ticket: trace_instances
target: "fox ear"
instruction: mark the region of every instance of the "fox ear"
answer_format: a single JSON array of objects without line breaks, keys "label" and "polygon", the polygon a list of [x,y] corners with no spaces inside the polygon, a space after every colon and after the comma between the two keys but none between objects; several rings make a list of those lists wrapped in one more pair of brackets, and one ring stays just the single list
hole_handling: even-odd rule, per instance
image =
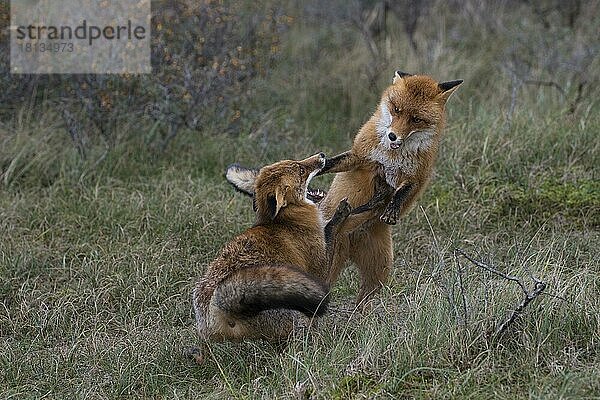
[{"label": "fox ear", "polygon": [[277,186],[274,193],[267,194],[267,214],[272,221],[275,218],[281,209],[287,205],[285,197],[290,186],[281,187]]},{"label": "fox ear", "polygon": [[258,174],[259,170],[255,169],[251,169],[243,167],[238,164],[233,164],[227,167],[225,175],[228,182],[237,190],[249,196],[253,196],[255,191],[254,186],[255,181]]},{"label": "fox ear", "polygon": [[438,96],[439,99],[443,100],[443,102],[446,102],[447,100],[463,81],[464,80],[452,80],[454,81],[450,81],[439,83],[438,86],[441,92]]},{"label": "fox ear", "polygon": [[413,75],[399,70],[396,70],[393,79],[393,84],[396,83],[397,80],[406,77],[411,76]]}]

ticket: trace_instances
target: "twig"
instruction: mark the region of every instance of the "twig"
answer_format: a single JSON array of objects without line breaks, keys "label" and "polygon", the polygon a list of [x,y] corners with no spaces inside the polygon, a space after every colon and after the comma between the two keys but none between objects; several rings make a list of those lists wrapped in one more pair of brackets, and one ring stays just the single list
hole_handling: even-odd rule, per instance
[{"label": "twig", "polygon": [[511,92],[511,101],[509,106],[509,110],[507,112],[506,121],[507,125],[506,126],[508,131],[512,124],[512,120],[513,116],[516,106],[518,91],[521,85],[521,81],[518,78],[516,73],[511,69],[509,69],[511,76],[512,87]]},{"label": "twig", "polygon": [[[524,293],[525,297],[510,314],[507,319],[498,326],[492,335],[493,338],[499,338],[512,324],[518,316],[522,313],[526,306],[541,294],[546,289],[547,284],[531,275],[531,277],[535,284],[533,292],[529,292],[524,283],[518,278],[514,276],[506,274],[470,257],[463,250],[456,248],[454,252],[455,259],[459,268],[462,268],[458,260],[458,254],[464,257],[476,266],[503,278],[510,281],[516,282],[520,287]],[[464,289],[461,282],[461,288],[464,298]]]},{"label": "twig", "polygon": [[563,87],[557,83],[553,81],[533,80],[524,80],[523,83],[532,85],[552,87],[558,90],[561,95],[563,99],[569,102],[569,108],[568,110],[570,114],[573,114],[582,98],[583,90],[586,82],[584,81],[579,83],[577,87],[576,97],[573,101],[569,101],[567,94]]},{"label": "twig", "polygon": [[564,99],[568,98],[567,97],[565,90],[557,83],[553,81],[531,80],[524,80],[523,83],[526,84],[541,86],[545,86],[552,87],[556,88],[561,94]]},{"label": "twig", "polygon": [[583,90],[586,83],[587,82],[583,81],[578,84],[576,97],[571,104],[569,111],[572,115],[574,113],[581,100],[583,96]]},{"label": "twig", "polygon": [[66,127],[75,146],[79,154],[82,159],[86,159],[86,149],[83,137],[81,133],[82,131],[81,126],[79,123],[67,109],[65,105],[62,109],[62,116],[65,123]]},{"label": "twig", "polygon": [[468,317],[467,312],[467,302],[466,297],[465,290],[462,278],[462,273],[463,271],[462,266],[459,261],[457,252],[455,250],[454,255],[454,259],[457,265],[458,269],[458,280],[459,286],[461,293],[462,306],[463,312],[464,323],[466,326]]},{"label": "twig", "polygon": [[525,294],[528,294],[528,290],[520,279],[514,276],[508,275],[493,268],[474,259],[468,255],[462,250],[457,248],[454,253],[461,255],[478,267],[484,269],[497,275],[503,278],[517,283],[521,288]]},{"label": "twig", "polygon": [[506,330],[522,312],[525,307],[532,301],[542,293],[546,287],[546,284],[543,282],[536,282],[534,291],[527,294],[520,304],[512,311],[508,319],[505,320],[496,330],[494,334],[495,337],[500,337]]},{"label": "twig", "polygon": [[562,296],[550,293],[545,292],[540,295],[551,297],[569,304],[579,306],[577,307],[582,307],[584,306],[580,303],[576,301],[570,300]]}]

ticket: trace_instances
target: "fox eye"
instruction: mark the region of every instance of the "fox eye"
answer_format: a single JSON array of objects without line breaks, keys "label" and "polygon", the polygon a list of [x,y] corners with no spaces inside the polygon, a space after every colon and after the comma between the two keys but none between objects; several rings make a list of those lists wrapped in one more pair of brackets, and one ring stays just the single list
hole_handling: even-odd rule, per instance
[{"label": "fox eye", "polygon": [[299,170],[300,174],[304,174],[306,170],[305,169],[303,166],[299,166]]},{"label": "fox eye", "polygon": [[394,111],[396,114],[400,114],[400,109],[396,106],[394,106]]},{"label": "fox eye", "polygon": [[411,118],[411,122],[415,124],[421,123],[425,121],[421,118],[417,116],[412,116]]}]

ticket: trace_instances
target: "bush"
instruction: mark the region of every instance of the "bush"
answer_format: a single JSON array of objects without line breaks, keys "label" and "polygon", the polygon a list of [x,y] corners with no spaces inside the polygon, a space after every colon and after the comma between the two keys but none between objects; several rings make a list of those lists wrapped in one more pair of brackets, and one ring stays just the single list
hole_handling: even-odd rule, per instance
[{"label": "bush", "polygon": [[[252,77],[267,74],[277,56],[280,37],[290,22],[275,2],[265,1],[258,6],[235,2],[224,3],[206,0],[196,2],[156,0],[152,4],[152,74],[144,75],[10,75],[8,29],[2,29],[2,55],[0,61],[0,82],[4,90],[0,99],[4,106],[0,118],[6,121],[21,107],[37,108],[43,102],[53,102],[64,121],[64,125],[80,154],[85,157],[90,144],[100,139],[108,148],[112,148],[128,131],[123,127],[130,124],[146,126],[145,137],[147,144],[164,148],[183,126],[195,132],[218,119],[220,130],[232,131],[241,114],[239,103],[243,101],[247,84]],[[0,8],[4,26],[8,25],[8,1],[1,1]]]}]

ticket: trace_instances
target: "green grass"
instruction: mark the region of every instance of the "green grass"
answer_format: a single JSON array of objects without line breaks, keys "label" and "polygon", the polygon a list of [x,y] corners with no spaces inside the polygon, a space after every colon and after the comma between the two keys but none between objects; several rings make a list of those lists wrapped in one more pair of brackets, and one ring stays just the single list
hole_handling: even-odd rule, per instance
[{"label": "green grass", "polygon": [[[87,160],[81,160],[52,110],[26,106],[0,128],[0,398],[8,398],[302,398],[600,398],[600,191],[598,162],[600,117],[596,85],[573,115],[552,88],[522,87],[514,113],[508,120],[506,112],[510,102],[510,81],[505,75],[484,82],[479,78],[499,73],[493,64],[494,48],[457,47],[430,70],[422,60],[403,56],[410,53],[405,42],[393,42],[393,59],[406,59],[407,69],[429,72],[442,79],[465,78],[464,86],[448,103],[448,126],[432,184],[416,208],[394,228],[395,262],[391,280],[378,297],[372,312],[360,314],[351,307],[359,286],[356,271],[349,267],[333,289],[333,309],[309,336],[297,335],[283,351],[265,343],[213,344],[205,365],[197,366],[183,357],[183,349],[197,344],[190,299],[192,285],[222,245],[254,222],[250,200],[230,189],[222,176],[225,166],[233,162],[256,166],[284,158],[301,157],[322,150],[332,155],[349,147],[352,136],[375,107],[380,91],[369,88],[363,74],[368,52],[348,26],[317,27],[305,21],[293,28],[283,49],[284,56],[271,75],[252,82],[255,103],[246,105],[239,135],[225,136],[212,129],[182,133],[163,154],[143,145],[151,125],[124,125],[122,141],[108,152],[100,143],[92,146]],[[527,279],[530,272],[548,284],[547,293],[534,300],[501,340],[491,341],[485,334],[499,325],[522,298],[518,287],[461,261],[467,313],[462,312],[458,268],[451,253],[456,246],[505,272]],[[331,177],[314,182],[325,189]],[[379,89],[390,80],[382,75]],[[386,74],[399,66],[390,64]]]}]

